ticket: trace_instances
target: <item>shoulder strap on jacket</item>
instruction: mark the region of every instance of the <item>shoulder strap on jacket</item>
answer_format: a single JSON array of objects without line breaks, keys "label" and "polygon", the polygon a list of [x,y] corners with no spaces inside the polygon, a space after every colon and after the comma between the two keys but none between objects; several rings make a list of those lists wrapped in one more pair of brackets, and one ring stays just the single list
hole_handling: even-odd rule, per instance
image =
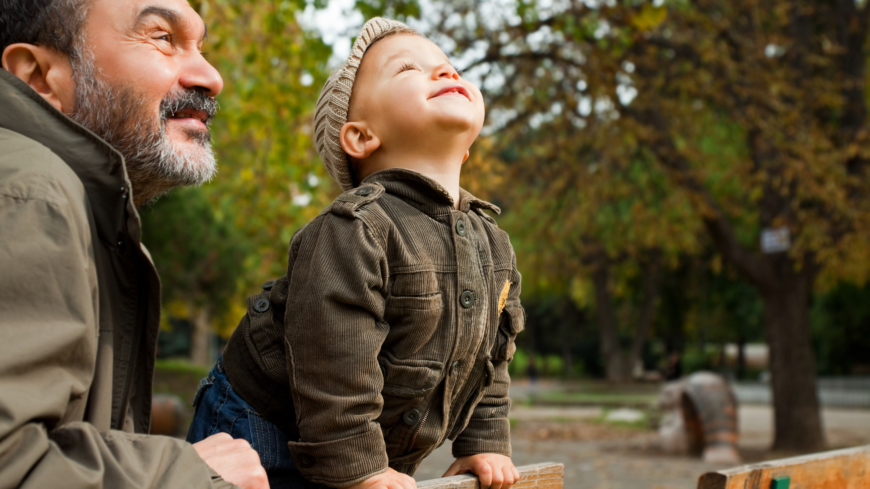
[{"label": "shoulder strap on jacket", "polygon": [[357,210],[361,207],[375,201],[385,193],[384,187],[378,183],[367,183],[359,187],[349,190],[338,196],[330,206],[329,211],[337,215],[348,217],[354,217]]}]

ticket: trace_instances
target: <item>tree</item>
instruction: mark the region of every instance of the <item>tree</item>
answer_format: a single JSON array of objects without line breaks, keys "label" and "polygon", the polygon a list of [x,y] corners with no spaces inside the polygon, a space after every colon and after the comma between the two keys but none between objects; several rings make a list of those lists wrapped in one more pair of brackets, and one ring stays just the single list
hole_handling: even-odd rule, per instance
[{"label": "tree", "polygon": [[[527,152],[569,176],[582,167],[617,168],[636,158],[648,162],[668,176],[667,191],[685,195],[710,244],[761,293],[771,360],[776,432],[774,449],[814,451],[824,446],[816,387],[816,370],[808,318],[810,297],[816,285],[866,278],[868,269],[866,222],[870,217],[866,170],[870,150],[867,146],[865,63],[870,6],[851,0],[685,0],[668,3],[591,1],[539,4],[535,1],[442,3],[432,30],[434,38],[456,53],[471,76],[478,76],[489,96],[490,130],[497,147],[513,146],[526,134]],[[762,234],[781,247],[761,248]]]}]

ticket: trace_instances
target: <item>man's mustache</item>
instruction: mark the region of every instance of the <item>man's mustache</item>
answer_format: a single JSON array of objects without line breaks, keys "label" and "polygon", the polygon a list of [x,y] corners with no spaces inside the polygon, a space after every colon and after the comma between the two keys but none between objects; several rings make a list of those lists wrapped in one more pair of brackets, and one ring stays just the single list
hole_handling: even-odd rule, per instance
[{"label": "man's mustache", "polygon": [[202,112],[206,114],[207,118],[203,121],[206,125],[210,124],[219,107],[217,101],[200,90],[181,90],[169,94],[161,103],[160,108],[160,115],[162,124],[179,112],[186,111],[191,111]]}]

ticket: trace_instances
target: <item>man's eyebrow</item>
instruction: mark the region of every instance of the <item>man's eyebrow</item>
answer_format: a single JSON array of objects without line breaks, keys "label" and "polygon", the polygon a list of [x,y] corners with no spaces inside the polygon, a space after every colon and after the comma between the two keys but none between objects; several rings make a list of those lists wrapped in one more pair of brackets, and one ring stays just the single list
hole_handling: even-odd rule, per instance
[{"label": "man's eyebrow", "polygon": [[[171,24],[178,26],[181,22],[181,15],[178,11],[163,7],[157,6],[147,6],[137,15],[136,26],[141,25],[148,16],[157,16],[162,18]],[[208,34],[208,27],[203,24],[204,32],[201,40],[205,40]]]},{"label": "man's eyebrow", "polygon": [[180,14],[174,10],[157,6],[148,6],[139,12],[136,21],[137,26],[143,23],[146,17],[151,16],[157,16],[162,18],[171,24],[178,24],[180,20]]}]

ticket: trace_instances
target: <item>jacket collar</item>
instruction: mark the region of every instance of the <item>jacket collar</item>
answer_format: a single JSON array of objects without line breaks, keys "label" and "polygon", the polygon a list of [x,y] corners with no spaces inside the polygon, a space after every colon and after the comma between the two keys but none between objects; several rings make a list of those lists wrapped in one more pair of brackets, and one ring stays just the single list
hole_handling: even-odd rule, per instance
[{"label": "jacket collar", "polygon": [[8,71],[0,69],[0,127],[13,131],[42,144],[67,163],[84,185],[95,221],[98,236],[103,240],[114,245],[120,241],[133,240],[128,245],[139,247],[141,237],[139,217],[133,202],[123,156],[106,142],[90,131],[58,111],[27,85]]},{"label": "jacket collar", "polygon": [[[387,193],[395,195],[408,202],[423,212],[432,216],[450,213],[454,208],[454,200],[443,186],[426,176],[414,171],[402,168],[392,168],[373,173],[364,179],[361,184],[370,183],[378,183],[384,186]],[[500,215],[501,209],[493,204],[476,197],[460,187],[460,211],[466,213],[473,209],[486,209]]]}]

